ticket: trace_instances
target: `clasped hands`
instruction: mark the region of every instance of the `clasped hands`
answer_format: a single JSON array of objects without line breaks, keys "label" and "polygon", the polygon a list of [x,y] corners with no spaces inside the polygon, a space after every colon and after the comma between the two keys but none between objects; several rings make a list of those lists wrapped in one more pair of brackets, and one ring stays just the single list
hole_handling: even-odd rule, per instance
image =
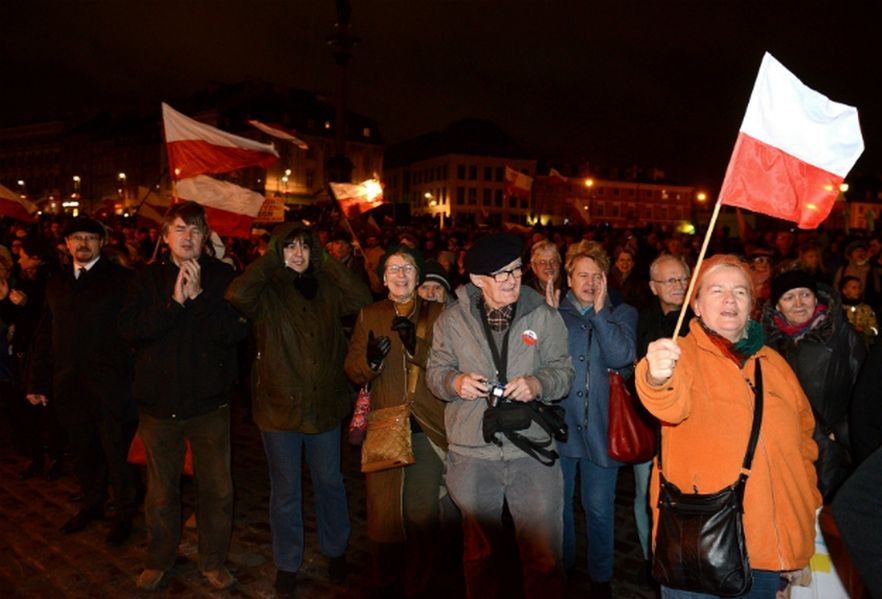
[{"label": "clasped hands", "polygon": [[196,259],[191,259],[181,262],[180,269],[175,284],[173,294],[173,299],[177,302],[182,305],[189,299],[195,299],[202,292],[201,281],[201,267]]}]

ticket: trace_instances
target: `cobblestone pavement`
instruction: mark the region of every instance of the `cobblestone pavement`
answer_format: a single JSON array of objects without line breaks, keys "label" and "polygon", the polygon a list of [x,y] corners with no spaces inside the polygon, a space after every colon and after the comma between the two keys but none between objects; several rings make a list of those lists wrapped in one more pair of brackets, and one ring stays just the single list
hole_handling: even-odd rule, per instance
[{"label": "cobblestone pavement", "polygon": [[[58,529],[78,508],[71,500],[77,488],[70,474],[54,482],[40,477],[21,482],[17,475],[27,462],[13,451],[6,433],[0,440],[0,597],[163,597],[273,597],[274,566],[272,560],[267,512],[269,489],[266,464],[259,436],[244,407],[233,412],[233,462],[236,493],[234,532],[228,565],[240,583],[230,591],[219,593],[207,586],[196,567],[197,538],[193,529],[185,529],[171,583],[157,593],[138,593],[133,582],[141,569],[146,545],[143,515],[136,520],[132,539],[122,548],[110,548],[103,542],[109,525],[101,522],[75,535],[62,535]],[[350,574],[344,586],[335,586],[326,580],[326,560],[318,553],[309,480],[305,480],[304,503],[307,551],[298,579],[298,598],[364,597],[369,574],[368,544],[365,531],[364,482],[358,470],[358,453],[346,446],[343,458],[353,527],[349,552]],[[631,513],[632,478],[628,467],[621,473],[616,503],[616,551],[613,596],[624,598],[651,599],[655,595],[639,585],[638,579],[642,560]],[[568,584],[569,597],[591,597],[584,568],[584,536],[580,531],[579,563]],[[193,488],[188,482],[184,492],[185,518],[193,509]]]}]

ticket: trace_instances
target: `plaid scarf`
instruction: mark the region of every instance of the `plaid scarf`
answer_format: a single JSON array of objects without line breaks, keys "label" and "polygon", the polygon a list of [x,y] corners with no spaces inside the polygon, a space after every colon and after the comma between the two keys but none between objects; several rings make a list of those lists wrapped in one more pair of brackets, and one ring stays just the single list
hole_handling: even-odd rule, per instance
[{"label": "plaid scarf", "polygon": [[484,303],[483,307],[486,314],[489,327],[496,332],[504,332],[510,325],[512,320],[514,304],[510,304],[497,309],[493,309]]}]

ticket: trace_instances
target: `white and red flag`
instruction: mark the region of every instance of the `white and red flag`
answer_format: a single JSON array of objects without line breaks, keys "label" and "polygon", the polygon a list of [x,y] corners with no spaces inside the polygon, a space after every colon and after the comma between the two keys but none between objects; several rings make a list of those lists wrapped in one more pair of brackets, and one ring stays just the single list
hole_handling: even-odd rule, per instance
[{"label": "white and red flag", "polygon": [[344,183],[330,183],[332,193],[339,203],[341,209],[347,218],[353,218],[386,203],[384,198],[382,184],[376,179],[369,179],[358,184]]},{"label": "white and red flag", "polygon": [[506,196],[511,197],[512,196],[525,199],[529,198],[533,181],[531,177],[507,166],[505,168],[504,192]]},{"label": "white and red flag", "polygon": [[34,203],[21,196],[22,195],[11,190],[0,184],[0,216],[7,216],[22,221],[29,222],[33,220],[38,208]]},{"label": "white and red flag", "polygon": [[308,150],[309,147],[307,143],[296,136],[296,132],[287,130],[280,126],[267,124],[255,119],[246,121],[251,125],[270,136],[290,142],[303,150]]},{"label": "white and red flag", "polygon": [[560,172],[553,168],[551,168],[548,177],[548,183],[555,185],[560,185],[568,183],[568,178],[562,175]]},{"label": "white and red flag", "polygon": [[180,180],[175,187],[178,199],[189,200],[201,204],[205,210],[206,218],[210,228],[222,236],[245,238],[250,236],[252,225],[259,213],[265,199],[261,194],[228,182],[222,181],[203,175]]},{"label": "white and red flag", "polygon": [[197,121],[186,116],[163,103],[162,109],[170,172],[174,179],[178,180],[209,173],[222,173],[242,168],[256,166],[265,168],[272,164],[279,156],[273,145],[260,143],[254,140],[232,134]]},{"label": "white and red flag", "polygon": [[828,216],[839,193],[839,186],[862,152],[864,147],[856,108],[835,102],[806,86],[771,55],[765,53],[719,196],[722,204],[740,207],[797,223],[799,227],[809,229],[818,227]]}]

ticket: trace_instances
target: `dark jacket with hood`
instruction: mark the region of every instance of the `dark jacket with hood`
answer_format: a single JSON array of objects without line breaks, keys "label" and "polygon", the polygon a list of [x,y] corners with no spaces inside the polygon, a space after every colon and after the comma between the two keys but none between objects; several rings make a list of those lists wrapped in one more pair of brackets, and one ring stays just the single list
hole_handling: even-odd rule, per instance
[{"label": "dark jacket with hood", "polygon": [[311,434],[325,432],[336,426],[351,410],[351,393],[343,368],[348,345],[340,323],[343,316],[354,314],[373,300],[368,289],[353,272],[327,254],[310,232],[310,264],[302,276],[284,265],[283,242],[301,225],[295,222],[282,224],[274,231],[266,254],[255,261],[228,287],[226,298],[252,322],[257,351],[252,372],[252,406],[254,419],[260,430],[271,432],[290,431]]},{"label": "dark jacket with hood", "polygon": [[779,352],[787,361],[796,374],[818,418],[818,424],[828,432],[847,422],[850,397],[866,354],[865,346],[861,338],[850,326],[842,309],[839,297],[830,287],[819,283],[817,293],[818,302],[827,306],[827,313],[814,326],[797,338],[793,338],[775,326],[771,320],[777,310],[769,303],[764,307],[762,321],[767,337],[766,344]]},{"label": "dark jacket with hood", "polygon": [[173,299],[173,292],[180,268],[170,259],[149,265],[138,273],[130,285],[120,318],[120,329],[123,336],[135,349],[135,373],[132,391],[141,411],[159,419],[194,417],[208,413],[230,402],[237,369],[236,344],[247,336],[247,324],[224,299],[223,293],[235,274],[229,265],[204,254],[199,258],[202,292],[194,299],[189,299],[182,305]]}]

